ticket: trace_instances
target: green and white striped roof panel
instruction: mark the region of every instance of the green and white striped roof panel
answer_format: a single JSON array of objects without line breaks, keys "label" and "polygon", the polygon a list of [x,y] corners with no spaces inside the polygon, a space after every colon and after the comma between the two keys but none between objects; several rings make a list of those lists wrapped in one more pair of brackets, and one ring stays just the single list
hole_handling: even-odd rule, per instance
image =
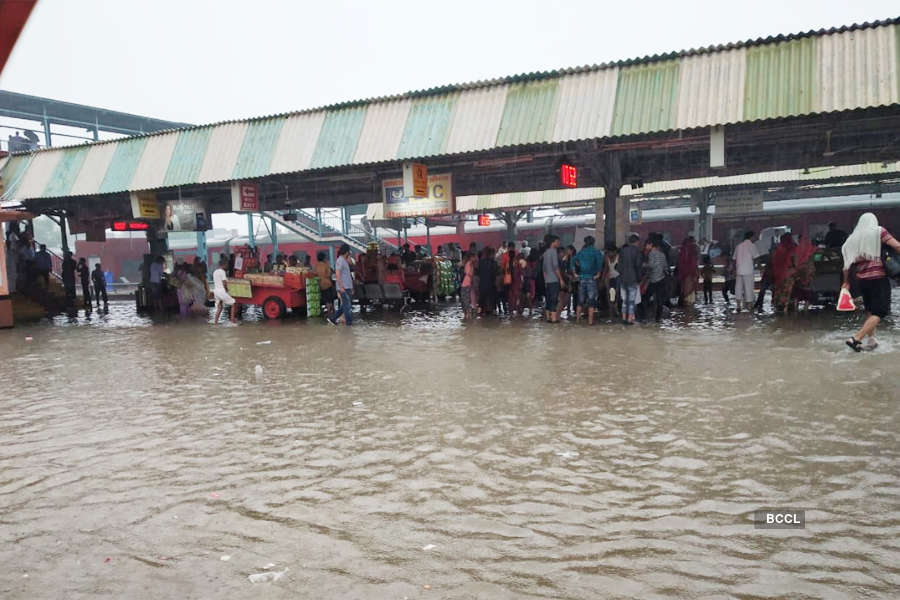
[{"label": "green and white striped roof panel", "polygon": [[896,20],[871,25],[578,70],[533,76],[350,104],[311,111],[196,127],[74,147],[48,149],[24,156],[13,156],[0,167],[6,201],[98,194],[235,180],[324,168],[439,156],[526,144],[595,139],[887,105],[900,104],[900,28]]}]

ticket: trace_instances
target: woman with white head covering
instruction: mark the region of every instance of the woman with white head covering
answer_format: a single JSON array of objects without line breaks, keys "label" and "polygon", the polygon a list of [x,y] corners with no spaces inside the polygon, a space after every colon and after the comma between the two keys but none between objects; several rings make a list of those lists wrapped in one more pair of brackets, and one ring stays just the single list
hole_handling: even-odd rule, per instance
[{"label": "woman with white head covering", "polygon": [[876,346],[875,331],[881,320],[890,313],[891,287],[881,258],[882,244],[887,244],[900,252],[900,243],[884,228],[879,226],[876,216],[871,213],[865,213],[860,218],[854,230],[842,246],[843,262],[843,288],[849,288],[849,269],[855,265],[855,274],[866,311],[866,319],[858,333],[847,340],[845,344],[858,353],[862,348],[862,342],[867,337],[871,338],[866,347],[872,349]]}]

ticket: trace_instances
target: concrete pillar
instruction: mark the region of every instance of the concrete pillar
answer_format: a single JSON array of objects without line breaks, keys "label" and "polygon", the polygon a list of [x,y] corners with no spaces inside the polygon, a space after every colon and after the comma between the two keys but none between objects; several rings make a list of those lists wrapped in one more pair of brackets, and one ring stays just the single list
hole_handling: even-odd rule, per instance
[{"label": "concrete pillar", "polygon": [[603,202],[597,201],[595,207],[596,227],[598,235],[602,231],[602,243],[605,244],[609,241],[614,241],[618,247],[624,244],[628,229],[628,204],[627,199],[620,199],[620,191],[622,184],[622,171],[619,156],[614,153],[605,153],[598,158],[596,167],[603,182],[604,194]]}]

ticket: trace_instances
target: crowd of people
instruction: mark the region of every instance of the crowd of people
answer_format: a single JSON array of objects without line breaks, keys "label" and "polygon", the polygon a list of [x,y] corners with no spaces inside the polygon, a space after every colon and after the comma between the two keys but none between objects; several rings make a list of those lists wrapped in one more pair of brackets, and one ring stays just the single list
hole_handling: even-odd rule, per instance
[{"label": "crowd of people", "polygon": [[[460,297],[465,319],[495,314],[510,315],[532,314],[538,301],[543,300],[544,318],[551,323],[559,322],[561,314],[579,321],[585,316],[588,324],[592,324],[597,311],[618,311],[626,324],[652,315],[658,322],[667,309],[673,309],[672,298],[676,296],[681,304],[694,304],[699,286],[700,268],[700,248],[693,237],[688,237],[677,252],[665,240],[662,234],[654,233],[642,244],[639,236],[633,234],[621,249],[610,243],[602,250],[596,247],[596,239],[587,235],[580,250],[573,245],[561,246],[558,236],[548,234],[538,247],[518,246],[516,242],[503,243],[498,250],[488,247],[478,250],[473,243],[461,258]],[[707,293],[707,301],[711,301],[712,271],[707,254],[704,270],[704,288]]]},{"label": "crowd of people", "polygon": [[[644,240],[632,233],[621,248],[609,243],[602,251],[596,248],[594,237],[586,236],[579,251],[573,246],[561,246],[558,236],[548,234],[536,249],[509,241],[496,250],[490,247],[478,249],[473,242],[460,259],[460,299],[464,320],[493,315],[532,315],[537,302],[542,301],[544,320],[556,324],[562,314],[579,322],[585,315],[590,325],[598,311],[616,313],[626,325],[641,320],[659,320],[676,306],[693,306],[697,301],[697,292],[702,288],[704,305],[713,303],[713,283],[717,272],[709,243],[698,244],[691,235],[675,250],[660,233],[652,233]],[[881,257],[881,243],[900,250],[900,246],[886,230],[878,227],[875,216],[867,212],[849,237],[832,222],[824,239],[814,245],[807,236],[783,233],[763,264],[753,231],[747,231],[732,253],[717,252],[721,266],[723,300],[730,305],[729,293],[734,296],[736,311],[763,311],[766,293],[771,291],[771,305],[777,313],[805,310],[816,300],[812,287],[816,272],[815,257],[820,245],[842,258],[850,273],[844,285],[854,285],[854,295],[863,298],[868,325],[847,343],[856,351],[867,337],[869,347],[874,346],[874,329],[890,308],[890,288]],[[757,275],[761,269],[761,280],[757,291]]]},{"label": "crowd of people", "polygon": [[[18,223],[13,222],[9,225],[5,241],[9,262],[12,266],[15,290],[47,304],[50,291],[53,268],[53,256],[44,244],[36,244],[32,228],[19,229]],[[80,281],[82,293],[82,303],[86,309],[91,309],[95,300],[99,310],[102,301],[104,308],[108,308],[108,287],[112,280],[112,273],[103,269],[100,263],[95,263],[91,270],[86,257],[81,257],[76,261],[70,251],[64,251],[60,266],[61,283],[63,287],[65,308],[74,308],[77,301],[77,285]]]}]

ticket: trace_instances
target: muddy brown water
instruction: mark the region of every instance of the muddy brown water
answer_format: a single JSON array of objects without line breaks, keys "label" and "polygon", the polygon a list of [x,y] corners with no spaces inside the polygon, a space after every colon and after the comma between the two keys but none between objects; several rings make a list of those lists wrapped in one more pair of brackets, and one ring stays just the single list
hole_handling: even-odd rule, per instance
[{"label": "muddy brown water", "polygon": [[[676,314],[661,326],[545,324],[536,319],[492,320],[461,324],[456,307],[398,315],[369,314],[350,331],[311,320],[249,321],[235,327],[136,318],[127,303],[112,303],[111,312],[0,332],[0,598],[774,598],[891,598],[900,594],[900,375],[900,330],[888,323],[876,351],[853,355],[841,342],[855,320],[828,312],[788,318],[726,314],[722,305]],[[805,530],[758,530],[752,524],[753,511],[763,507],[805,508]]]}]

